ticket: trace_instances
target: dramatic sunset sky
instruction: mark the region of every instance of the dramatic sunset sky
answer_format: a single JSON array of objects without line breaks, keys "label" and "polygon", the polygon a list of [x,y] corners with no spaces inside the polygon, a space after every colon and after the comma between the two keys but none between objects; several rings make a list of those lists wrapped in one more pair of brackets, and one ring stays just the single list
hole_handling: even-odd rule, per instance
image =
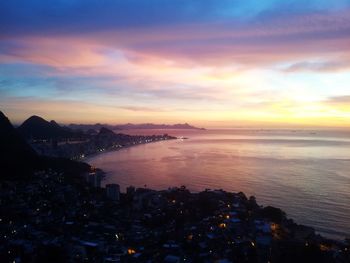
[{"label": "dramatic sunset sky", "polygon": [[231,0],[121,0],[9,0],[0,2],[0,108],[15,124],[34,114],[63,123],[77,122],[82,123],[106,122],[110,123],[143,122],[166,123],[188,122],[192,124],[206,127],[269,126],[273,127],[326,126],[350,126],[350,0]]}]

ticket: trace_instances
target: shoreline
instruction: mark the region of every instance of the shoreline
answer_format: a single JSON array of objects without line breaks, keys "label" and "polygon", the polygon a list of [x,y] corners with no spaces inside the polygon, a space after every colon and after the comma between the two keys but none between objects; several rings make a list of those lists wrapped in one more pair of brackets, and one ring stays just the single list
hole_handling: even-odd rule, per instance
[{"label": "shoreline", "polygon": [[174,138],[165,139],[163,140],[159,140],[148,142],[144,142],[131,145],[128,145],[120,147],[107,149],[106,150],[90,154],[82,158],[78,159],[76,159],[76,161],[87,162],[88,164],[88,160],[102,154],[113,152],[121,151],[121,150],[133,147],[149,144],[156,143],[164,141],[175,140],[180,140],[181,138],[174,137]]},{"label": "shoreline", "polygon": [[[320,228],[319,230],[315,230],[318,234],[322,235],[322,237],[334,240],[340,241],[344,239],[349,237],[345,234],[338,234],[342,232],[331,232],[334,230],[327,228]],[[113,171],[105,172],[104,180],[103,185],[111,183],[118,183],[116,180],[107,182],[105,181],[112,177]],[[273,203],[276,207],[283,207],[284,210],[289,212],[288,214],[293,218],[298,217],[299,213],[292,213],[285,207],[287,206],[280,205]],[[166,184],[163,188],[154,186],[150,183],[146,186],[156,191],[167,188]],[[123,148],[127,148],[140,145],[141,144],[135,144],[114,150],[114,149],[107,151],[101,153],[104,153],[122,150]],[[142,187],[144,184],[135,185],[127,183],[123,185],[123,189],[127,188],[128,186],[132,185],[136,187]],[[98,153],[83,160],[89,163],[92,158],[96,158],[100,153]],[[194,190],[190,187],[191,192],[198,193],[205,190],[205,188],[199,189]],[[296,222],[304,222],[303,224],[307,226],[313,226],[313,224],[307,223],[303,221],[303,217]],[[180,186],[172,183],[169,187],[176,186]],[[231,192],[232,190],[223,188],[221,189]],[[259,194],[252,193],[259,199]],[[269,201],[265,201],[265,205],[269,205]],[[213,188],[209,187],[211,189],[220,189],[220,187]],[[302,207],[297,211],[303,211]],[[239,191],[241,189],[235,189],[235,191]],[[175,138],[179,140],[181,138]],[[143,144],[148,144],[146,143],[140,143]],[[305,221],[310,221],[309,219]],[[326,231],[322,230],[325,229]],[[246,192],[246,190],[243,191]],[[159,141],[154,141],[157,142]]]}]

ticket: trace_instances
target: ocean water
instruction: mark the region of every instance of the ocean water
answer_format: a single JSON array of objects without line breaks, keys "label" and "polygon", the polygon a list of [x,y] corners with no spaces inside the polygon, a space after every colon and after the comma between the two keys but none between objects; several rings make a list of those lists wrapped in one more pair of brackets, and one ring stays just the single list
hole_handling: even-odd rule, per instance
[{"label": "ocean water", "polygon": [[169,187],[184,185],[192,191],[201,191],[207,188],[212,189],[222,189],[236,192],[243,191],[247,196],[254,195],[259,204],[276,206],[286,211],[288,216],[298,223],[312,226],[321,234],[330,238],[341,239],[350,236],[350,131],[336,131],[324,130],[320,131],[302,130],[261,130],[235,129],[233,130],[131,130],[122,132],[132,134],[158,134],[167,133],[171,135],[188,137],[188,139],[167,141],[141,145],[99,155],[87,160],[91,164],[104,170],[107,174],[104,184],[111,183],[117,183],[121,185],[122,191],[129,185],[140,187],[145,186],[156,189],[165,189]]}]

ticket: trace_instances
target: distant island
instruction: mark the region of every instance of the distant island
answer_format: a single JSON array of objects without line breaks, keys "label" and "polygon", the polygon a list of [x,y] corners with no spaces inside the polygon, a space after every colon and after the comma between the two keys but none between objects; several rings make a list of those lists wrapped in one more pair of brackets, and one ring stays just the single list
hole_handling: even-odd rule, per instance
[{"label": "distant island", "polygon": [[69,123],[68,128],[75,130],[87,131],[90,130],[99,130],[103,127],[113,130],[121,130],[142,129],[188,129],[201,130],[205,130],[205,128],[199,128],[191,125],[187,123],[181,124],[155,124],[151,123],[135,124],[130,123],[117,125],[113,125],[97,123],[95,124],[70,124]]}]

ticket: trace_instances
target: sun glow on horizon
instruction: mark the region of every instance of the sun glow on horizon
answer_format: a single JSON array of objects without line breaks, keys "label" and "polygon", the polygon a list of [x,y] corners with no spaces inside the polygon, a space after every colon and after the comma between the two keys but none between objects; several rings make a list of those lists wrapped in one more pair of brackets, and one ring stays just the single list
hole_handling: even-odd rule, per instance
[{"label": "sun glow on horizon", "polygon": [[[186,122],[202,127],[304,127],[350,127],[350,58],[349,54],[350,38],[350,4],[329,5],[325,3],[315,6],[316,0],[290,6],[286,15],[283,4],[274,3],[263,4],[259,1],[237,2],[235,8],[223,2],[215,4],[214,11],[206,6],[206,0],[202,4],[192,1],[172,5],[171,12],[161,4],[153,11],[145,3],[120,5],[111,1],[111,10],[139,13],[139,22],[127,16],[110,17],[105,5],[95,9],[86,5],[86,14],[79,21],[73,16],[70,8],[79,8],[82,2],[78,1],[71,7],[60,2],[58,10],[53,10],[46,3],[41,6],[31,1],[22,6],[0,4],[1,9],[13,15],[0,18],[5,29],[0,35],[0,108],[17,124],[33,114],[64,123],[125,123],[129,122],[180,123]],[[55,16],[51,18],[44,16],[42,9]],[[37,17],[31,21],[26,20],[27,15]],[[231,10],[246,10],[250,12],[235,12]],[[26,10],[27,5],[32,7],[31,11]]]}]

